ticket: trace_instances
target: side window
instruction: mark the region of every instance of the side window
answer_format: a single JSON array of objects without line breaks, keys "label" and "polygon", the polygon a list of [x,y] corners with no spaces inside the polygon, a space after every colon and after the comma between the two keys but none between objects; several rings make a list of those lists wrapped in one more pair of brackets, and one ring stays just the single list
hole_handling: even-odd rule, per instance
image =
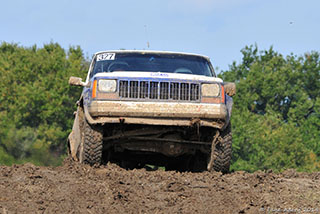
[{"label": "side window", "polygon": [[208,66],[208,70],[211,71],[213,77],[217,77],[214,69],[211,63],[209,63]]},{"label": "side window", "polygon": [[93,77],[96,72],[95,73],[96,67],[95,69],[96,64],[96,60],[95,58],[92,64],[90,73],[89,78],[90,79]]}]

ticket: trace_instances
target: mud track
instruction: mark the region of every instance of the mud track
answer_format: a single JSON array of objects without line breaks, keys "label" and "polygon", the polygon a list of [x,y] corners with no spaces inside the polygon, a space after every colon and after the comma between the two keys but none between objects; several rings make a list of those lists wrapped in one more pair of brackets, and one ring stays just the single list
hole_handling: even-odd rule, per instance
[{"label": "mud track", "polygon": [[31,164],[15,165],[11,167],[0,166],[0,213],[118,213],[233,213],[320,213],[320,173],[298,173],[293,170],[288,170],[280,174],[276,174],[272,172],[258,172],[254,173],[236,172],[225,175],[218,173],[180,173],[172,171],[148,171],[144,169],[126,170],[114,164],[98,167],[92,167],[66,160],[63,166],[54,168],[46,167],[38,167]]}]

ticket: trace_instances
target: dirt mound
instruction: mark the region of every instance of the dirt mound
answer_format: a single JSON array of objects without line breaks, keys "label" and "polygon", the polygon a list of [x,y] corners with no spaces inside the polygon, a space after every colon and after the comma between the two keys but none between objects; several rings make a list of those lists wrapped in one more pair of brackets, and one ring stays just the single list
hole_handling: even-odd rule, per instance
[{"label": "dirt mound", "polygon": [[253,173],[239,172],[223,175],[219,173],[182,173],[171,171],[147,171],[143,169],[126,170],[114,164],[97,167],[92,167],[67,160],[64,165],[56,168],[44,167],[38,167],[31,164],[17,165],[10,167],[0,166],[0,213],[272,213],[276,212],[281,213],[320,213],[320,173],[299,173],[293,170],[288,170],[280,174],[276,174],[270,171]]}]

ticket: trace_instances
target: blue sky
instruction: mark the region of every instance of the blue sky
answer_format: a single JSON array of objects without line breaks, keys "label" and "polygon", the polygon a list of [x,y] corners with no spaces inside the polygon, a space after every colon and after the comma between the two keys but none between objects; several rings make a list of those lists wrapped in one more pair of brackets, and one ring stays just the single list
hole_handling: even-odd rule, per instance
[{"label": "blue sky", "polygon": [[[16,0],[8,1],[0,0],[2,10],[0,14],[0,41],[17,43],[23,46],[31,46],[36,44],[40,47],[49,41],[57,42],[67,49],[71,45],[80,45],[86,55],[90,57],[97,51],[123,48],[128,49],[143,49],[180,51],[204,54],[210,57],[213,64],[219,71],[228,69],[228,65],[234,61],[241,62],[240,50],[247,45],[257,44],[260,49],[267,49],[272,45],[275,50],[285,55],[292,53],[299,55],[313,50],[320,51],[320,0],[188,0],[137,0],[133,1],[125,0],[110,1],[106,0],[57,0],[53,1],[35,0]],[[151,45],[148,49],[147,42]]]}]

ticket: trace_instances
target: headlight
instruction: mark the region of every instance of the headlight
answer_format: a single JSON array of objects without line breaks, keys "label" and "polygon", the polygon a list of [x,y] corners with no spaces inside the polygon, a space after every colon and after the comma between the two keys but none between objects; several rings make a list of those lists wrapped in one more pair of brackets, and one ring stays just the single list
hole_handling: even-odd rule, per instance
[{"label": "headlight", "polygon": [[218,84],[202,84],[202,96],[209,97],[215,97],[219,96],[220,92],[220,85]]},{"label": "headlight", "polygon": [[117,81],[115,80],[99,80],[99,84],[98,87],[99,91],[104,92],[114,92],[116,91]]}]

